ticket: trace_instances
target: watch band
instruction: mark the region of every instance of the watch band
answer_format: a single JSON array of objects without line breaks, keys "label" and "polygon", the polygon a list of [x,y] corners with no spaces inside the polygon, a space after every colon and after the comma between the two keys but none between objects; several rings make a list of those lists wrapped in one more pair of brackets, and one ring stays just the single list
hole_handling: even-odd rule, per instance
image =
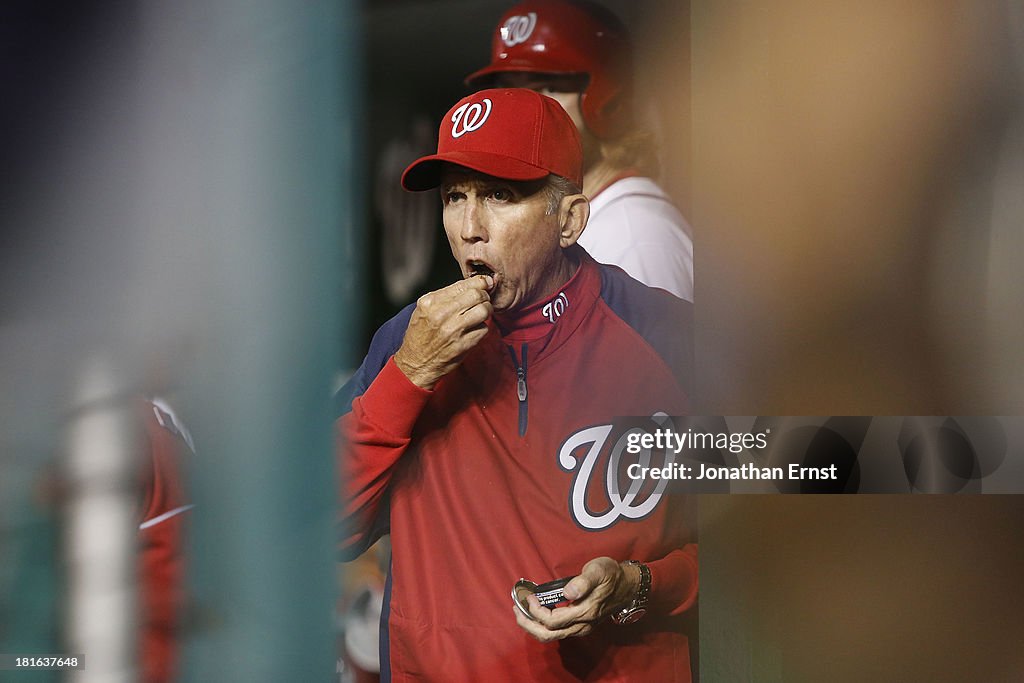
[{"label": "watch band", "polygon": [[631,603],[611,615],[612,622],[623,625],[634,623],[640,619],[646,614],[651,586],[651,575],[649,567],[645,564],[636,560],[629,560],[624,564],[637,566],[640,573],[640,583],[636,595]]}]

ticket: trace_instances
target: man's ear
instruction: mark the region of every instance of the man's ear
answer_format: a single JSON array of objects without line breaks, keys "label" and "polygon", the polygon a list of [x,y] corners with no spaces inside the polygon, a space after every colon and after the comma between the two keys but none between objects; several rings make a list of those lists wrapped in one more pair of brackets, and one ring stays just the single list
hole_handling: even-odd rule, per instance
[{"label": "man's ear", "polygon": [[585,227],[589,218],[590,212],[589,200],[582,194],[575,194],[562,197],[559,208],[560,245],[563,249],[573,245],[577,242]]}]

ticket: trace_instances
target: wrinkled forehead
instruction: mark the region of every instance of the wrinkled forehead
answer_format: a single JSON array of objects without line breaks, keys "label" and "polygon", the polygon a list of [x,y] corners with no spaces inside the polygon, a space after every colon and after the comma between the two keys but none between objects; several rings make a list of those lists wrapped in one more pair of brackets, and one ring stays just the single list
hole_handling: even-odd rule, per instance
[{"label": "wrinkled forehead", "polygon": [[543,189],[547,184],[547,179],[524,181],[499,178],[464,167],[449,163],[445,163],[441,170],[441,177],[440,188],[442,192],[457,189],[473,189],[480,191],[499,186],[513,189],[522,196],[529,196]]}]

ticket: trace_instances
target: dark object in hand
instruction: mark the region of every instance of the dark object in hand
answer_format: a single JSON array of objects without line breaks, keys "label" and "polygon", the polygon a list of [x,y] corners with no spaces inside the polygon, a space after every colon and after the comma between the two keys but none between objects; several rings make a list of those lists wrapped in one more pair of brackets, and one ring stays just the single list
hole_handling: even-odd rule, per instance
[{"label": "dark object in hand", "polygon": [[539,585],[524,578],[517,581],[512,590],[512,597],[516,605],[525,616],[534,621],[534,617],[530,614],[527,599],[530,594],[535,595],[542,606],[551,609],[569,604],[571,602],[565,598],[563,590],[567,583],[575,577],[570,576],[547,582]]}]

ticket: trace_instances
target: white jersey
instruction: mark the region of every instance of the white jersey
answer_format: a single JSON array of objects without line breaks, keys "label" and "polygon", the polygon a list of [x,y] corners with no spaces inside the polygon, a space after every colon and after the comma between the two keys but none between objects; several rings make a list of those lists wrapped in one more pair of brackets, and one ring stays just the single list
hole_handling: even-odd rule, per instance
[{"label": "white jersey", "polygon": [[653,180],[645,177],[628,177],[616,181],[600,192],[591,202],[590,219],[578,242],[599,262],[619,266],[634,278],[650,286],[664,289],[688,301],[693,301],[693,260],[692,229],[666,194]]}]

